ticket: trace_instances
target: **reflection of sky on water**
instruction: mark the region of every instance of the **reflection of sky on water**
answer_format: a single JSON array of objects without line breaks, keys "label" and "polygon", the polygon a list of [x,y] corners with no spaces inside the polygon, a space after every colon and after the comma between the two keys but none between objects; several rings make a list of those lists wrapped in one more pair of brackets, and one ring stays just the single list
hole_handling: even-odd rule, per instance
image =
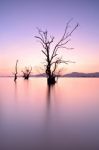
[{"label": "reflection of sky on water", "polygon": [[60,149],[64,150],[69,149],[69,150],[76,149],[76,150],[81,149],[94,149],[98,150],[99,146],[98,140],[99,134],[99,108],[98,110],[99,103],[98,99],[99,95],[98,88],[99,90],[99,79],[72,79],[74,78],[69,79],[67,78],[59,79],[58,84],[52,87],[48,87],[46,84],[46,79],[42,78],[32,78],[28,81],[24,81],[22,78],[18,79],[16,85],[11,78],[0,78],[0,94],[0,96],[2,91],[2,99],[0,99],[0,148],[12,149],[18,148],[16,149],[22,148],[27,150],[30,149],[50,149],[48,150]]}]

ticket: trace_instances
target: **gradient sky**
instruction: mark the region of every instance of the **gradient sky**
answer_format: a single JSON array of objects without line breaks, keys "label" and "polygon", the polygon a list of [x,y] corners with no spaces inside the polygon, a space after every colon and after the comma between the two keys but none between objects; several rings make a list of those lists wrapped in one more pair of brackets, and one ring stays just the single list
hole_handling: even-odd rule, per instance
[{"label": "gradient sky", "polygon": [[73,33],[71,42],[67,45],[75,48],[73,51],[61,50],[60,55],[63,55],[63,59],[70,60],[77,62],[74,64],[70,64],[66,66],[66,72],[78,71],[81,72],[92,72],[99,71],[99,1],[97,0],[40,0],[0,0],[0,75],[5,74],[12,74],[15,65],[16,59],[19,59],[19,70],[23,70],[24,66],[28,66],[32,65],[35,68],[40,65],[43,60],[43,55],[40,50],[41,46],[34,37],[37,33],[36,27],[40,27],[42,29],[47,29],[51,35],[55,35],[57,41],[64,31],[66,23],[70,18],[74,18],[71,24],[71,28],[78,22],[80,25],[78,29]]}]

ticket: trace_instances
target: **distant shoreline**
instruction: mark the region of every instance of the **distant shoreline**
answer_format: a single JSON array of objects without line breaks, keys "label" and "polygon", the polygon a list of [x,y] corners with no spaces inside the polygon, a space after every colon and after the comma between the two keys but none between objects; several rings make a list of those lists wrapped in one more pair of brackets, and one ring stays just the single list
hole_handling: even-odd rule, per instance
[{"label": "distant shoreline", "polygon": [[[61,76],[57,78],[99,78],[99,77],[93,76],[95,77],[85,76],[87,77],[82,76],[76,77],[71,77],[73,76],[70,77],[66,76],[68,77],[64,76]],[[48,77],[38,76],[40,77],[36,76],[30,76],[30,78],[46,78]],[[12,76],[0,76],[0,78],[15,78]],[[17,77],[20,78],[24,78],[22,77]]]},{"label": "distant shoreline", "polygon": [[[89,73],[73,72],[71,73],[70,73],[58,76],[60,78],[99,78],[99,72]],[[40,74],[30,75],[30,78],[47,78],[46,74],[44,73]],[[1,75],[0,77],[9,77],[14,78],[14,76],[12,75]],[[22,78],[24,76],[20,75],[19,74],[18,78]]]}]

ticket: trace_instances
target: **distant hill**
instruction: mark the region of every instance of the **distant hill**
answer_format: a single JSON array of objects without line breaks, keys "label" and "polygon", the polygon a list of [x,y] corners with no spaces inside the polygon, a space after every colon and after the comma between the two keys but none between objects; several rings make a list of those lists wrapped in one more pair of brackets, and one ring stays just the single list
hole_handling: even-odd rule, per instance
[{"label": "distant hill", "polygon": [[99,72],[89,73],[83,73],[77,72],[73,72],[68,74],[63,75],[63,77],[99,77]]},{"label": "distant hill", "polygon": [[[71,72],[73,73],[69,73],[62,76],[63,77],[99,77],[99,72],[90,73],[86,73],[76,72]],[[31,77],[46,77],[46,74],[44,73],[41,74],[31,75]],[[61,76],[60,75],[60,77],[61,77]]]},{"label": "distant hill", "polygon": [[[89,73],[73,72],[71,73],[65,74],[62,76],[59,77],[76,77],[74,78],[78,77],[76,78],[83,77],[87,77],[85,78],[89,77],[92,78],[96,77],[94,78],[99,78],[99,72]],[[47,77],[45,73],[41,73],[43,74],[38,74],[30,75],[30,77]],[[12,75],[7,75],[9,76],[6,75],[4,76],[0,76],[1,77],[15,77]],[[17,76],[20,77],[22,77],[22,75]]]}]

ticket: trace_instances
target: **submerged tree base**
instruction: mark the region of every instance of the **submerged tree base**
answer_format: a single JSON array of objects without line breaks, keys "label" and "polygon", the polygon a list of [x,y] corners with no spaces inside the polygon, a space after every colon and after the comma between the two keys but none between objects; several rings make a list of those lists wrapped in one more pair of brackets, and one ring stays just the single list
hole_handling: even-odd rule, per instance
[{"label": "submerged tree base", "polygon": [[22,77],[26,80],[30,79],[29,78],[29,75],[25,75]]},{"label": "submerged tree base", "polygon": [[49,77],[51,78],[47,78],[47,81],[48,85],[52,85],[56,83],[55,77]]}]

